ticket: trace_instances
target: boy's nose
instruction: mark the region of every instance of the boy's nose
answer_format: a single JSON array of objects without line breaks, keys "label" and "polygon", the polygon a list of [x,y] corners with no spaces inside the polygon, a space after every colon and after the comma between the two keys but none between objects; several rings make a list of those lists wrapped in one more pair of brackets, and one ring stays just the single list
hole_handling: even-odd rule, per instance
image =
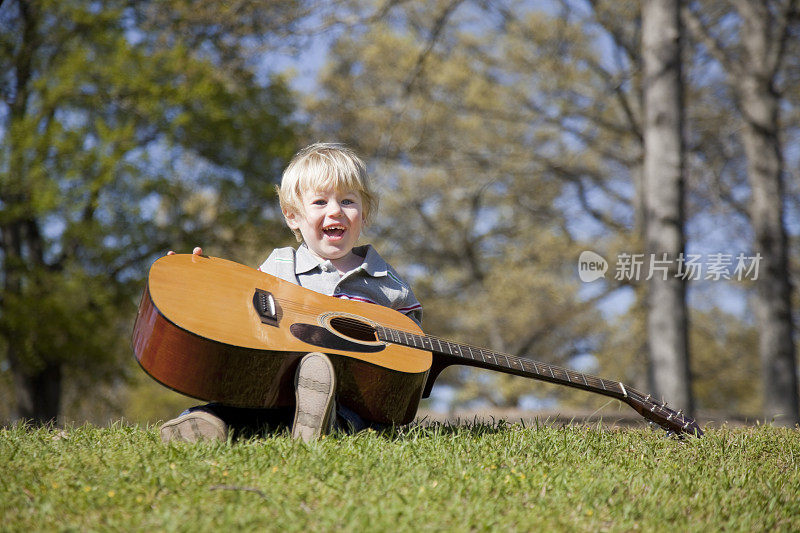
[{"label": "boy's nose", "polygon": [[328,206],[328,211],[330,215],[342,214],[342,209],[340,203],[336,201],[329,201]]}]

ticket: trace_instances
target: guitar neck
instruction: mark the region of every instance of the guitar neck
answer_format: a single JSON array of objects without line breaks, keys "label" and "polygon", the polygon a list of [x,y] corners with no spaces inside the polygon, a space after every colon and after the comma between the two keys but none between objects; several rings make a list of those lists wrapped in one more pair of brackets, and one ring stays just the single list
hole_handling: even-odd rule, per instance
[{"label": "guitar neck", "polygon": [[464,344],[454,343],[431,335],[420,335],[376,325],[375,329],[379,340],[390,343],[432,352],[442,360],[443,365],[459,364],[498,371],[576,388],[624,400],[628,394],[624,385],[617,381],[600,378],[549,364]]}]

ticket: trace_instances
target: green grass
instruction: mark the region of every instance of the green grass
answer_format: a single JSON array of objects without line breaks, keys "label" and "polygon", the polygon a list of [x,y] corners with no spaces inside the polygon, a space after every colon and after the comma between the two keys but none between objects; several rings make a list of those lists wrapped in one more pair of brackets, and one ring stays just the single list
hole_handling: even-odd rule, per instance
[{"label": "green grass", "polygon": [[679,441],[649,430],[609,430],[573,426],[529,428],[501,423],[496,428],[488,425],[415,427],[387,436],[369,432],[353,436],[332,436],[307,446],[281,435],[223,445],[161,445],[155,428],[118,425],[106,428],[88,426],[69,428],[65,431],[13,427],[0,430],[0,529],[7,531],[216,531],[220,530],[321,531],[513,530],[610,531],[800,531],[800,431],[768,427],[710,430],[704,438]]}]

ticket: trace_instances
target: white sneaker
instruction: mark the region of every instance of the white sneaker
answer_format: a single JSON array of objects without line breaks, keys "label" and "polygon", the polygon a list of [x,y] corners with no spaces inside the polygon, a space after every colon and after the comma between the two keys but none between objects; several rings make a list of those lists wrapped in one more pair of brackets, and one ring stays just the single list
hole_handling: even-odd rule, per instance
[{"label": "white sneaker", "polygon": [[320,352],[312,352],[303,357],[299,363],[295,378],[296,407],[292,431],[292,437],[302,439],[305,443],[318,438],[323,434],[329,432],[332,424],[335,407],[334,395],[335,389],[335,376],[333,367],[328,357]]},{"label": "white sneaker", "polygon": [[206,411],[196,410],[184,414],[163,424],[160,428],[160,435],[163,443],[174,441],[190,442],[207,441],[213,441],[226,442],[228,434],[227,424],[220,418]]}]

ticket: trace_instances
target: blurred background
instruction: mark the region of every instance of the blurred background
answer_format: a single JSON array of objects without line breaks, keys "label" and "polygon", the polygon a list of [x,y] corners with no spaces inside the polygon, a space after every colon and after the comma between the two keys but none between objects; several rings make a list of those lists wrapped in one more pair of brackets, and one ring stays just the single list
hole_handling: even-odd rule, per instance
[{"label": "blurred background", "polygon": [[[432,1],[2,0],[0,9],[0,424],[26,419],[64,423],[166,420],[196,401],[167,390],[145,375],[133,358],[130,336],[148,267],[169,249],[186,252],[201,244],[206,253],[257,267],[274,247],[296,244],[280,215],[274,189],[290,156],[313,141],[345,142],[362,155],[382,196],[378,214],[364,236],[407,278],[423,304],[425,332],[625,382],[708,420],[772,421],[788,426],[798,422],[797,351],[800,230],[800,20],[797,1],[441,0]],[[424,409],[437,413],[514,409],[534,413],[618,413],[605,397],[494,372],[452,367],[444,372]],[[586,282],[591,265],[578,263],[582,252],[591,250],[608,264],[603,276]]]}]

